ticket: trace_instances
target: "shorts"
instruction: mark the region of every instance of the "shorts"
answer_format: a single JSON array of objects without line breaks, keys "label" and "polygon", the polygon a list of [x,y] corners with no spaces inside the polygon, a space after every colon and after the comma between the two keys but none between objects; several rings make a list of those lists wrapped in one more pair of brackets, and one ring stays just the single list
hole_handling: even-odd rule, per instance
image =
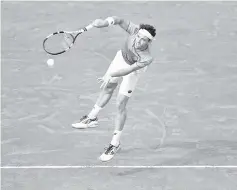
[{"label": "shorts", "polygon": [[[124,95],[128,97],[131,97],[134,91],[141,73],[143,73],[146,71],[147,67],[144,67],[127,75],[120,77],[113,77],[110,82],[113,83],[118,83],[121,78],[122,78],[122,81],[119,89],[119,93]],[[126,63],[122,55],[121,49],[120,51],[118,51],[114,59],[110,65],[106,73],[107,74],[108,74],[112,71],[114,71],[122,69],[128,67],[130,67],[130,65]]]}]

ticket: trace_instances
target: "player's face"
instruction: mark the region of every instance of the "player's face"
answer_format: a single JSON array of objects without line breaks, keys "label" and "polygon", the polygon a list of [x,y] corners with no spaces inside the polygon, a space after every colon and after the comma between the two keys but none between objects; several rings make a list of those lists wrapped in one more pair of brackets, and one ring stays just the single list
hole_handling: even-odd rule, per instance
[{"label": "player's face", "polygon": [[149,38],[148,38],[142,34],[140,33],[138,33],[136,37],[136,40],[135,47],[139,49],[143,49],[144,48],[148,46],[146,45],[148,45],[150,41]]}]

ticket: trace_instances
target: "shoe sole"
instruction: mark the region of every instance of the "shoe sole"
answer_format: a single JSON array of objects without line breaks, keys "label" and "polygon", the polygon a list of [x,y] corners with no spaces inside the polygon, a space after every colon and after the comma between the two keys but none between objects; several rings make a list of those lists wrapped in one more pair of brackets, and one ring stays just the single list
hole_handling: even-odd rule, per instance
[{"label": "shoe sole", "polygon": [[92,123],[94,124],[86,125],[88,124],[81,125],[81,124],[78,126],[75,125],[77,124],[72,124],[72,127],[76,129],[83,129],[90,128],[94,128],[98,127],[98,123]]}]

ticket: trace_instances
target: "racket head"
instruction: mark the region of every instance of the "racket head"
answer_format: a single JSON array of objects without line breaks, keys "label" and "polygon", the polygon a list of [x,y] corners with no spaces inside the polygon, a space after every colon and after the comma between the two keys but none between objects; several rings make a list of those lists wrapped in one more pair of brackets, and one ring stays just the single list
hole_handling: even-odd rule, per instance
[{"label": "racket head", "polygon": [[70,49],[73,46],[76,39],[79,34],[79,33],[75,36],[71,33],[63,31],[57,31],[59,32],[55,32],[46,37],[43,42],[43,48],[48,54],[53,55],[58,55],[64,53]]}]

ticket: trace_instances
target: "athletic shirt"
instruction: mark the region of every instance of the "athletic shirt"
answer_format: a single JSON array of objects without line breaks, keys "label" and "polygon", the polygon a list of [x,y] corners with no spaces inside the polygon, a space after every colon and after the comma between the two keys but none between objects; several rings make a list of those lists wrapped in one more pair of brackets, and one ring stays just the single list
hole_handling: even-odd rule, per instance
[{"label": "athletic shirt", "polygon": [[122,52],[123,57],[126,63],[127,63],[130,65],[134,64],[135,62],[138,66],[142,67],[147,66],[152,63],[153,59],[150,53],[149,45],[146,50],[140,50],[135,48],[135,41],[136,35],[139,31],[139,26],[134,24],[131,22],[130,21],[127,30],[126,30],[129,34],[129,35],[126,41],[121,50]]}]

